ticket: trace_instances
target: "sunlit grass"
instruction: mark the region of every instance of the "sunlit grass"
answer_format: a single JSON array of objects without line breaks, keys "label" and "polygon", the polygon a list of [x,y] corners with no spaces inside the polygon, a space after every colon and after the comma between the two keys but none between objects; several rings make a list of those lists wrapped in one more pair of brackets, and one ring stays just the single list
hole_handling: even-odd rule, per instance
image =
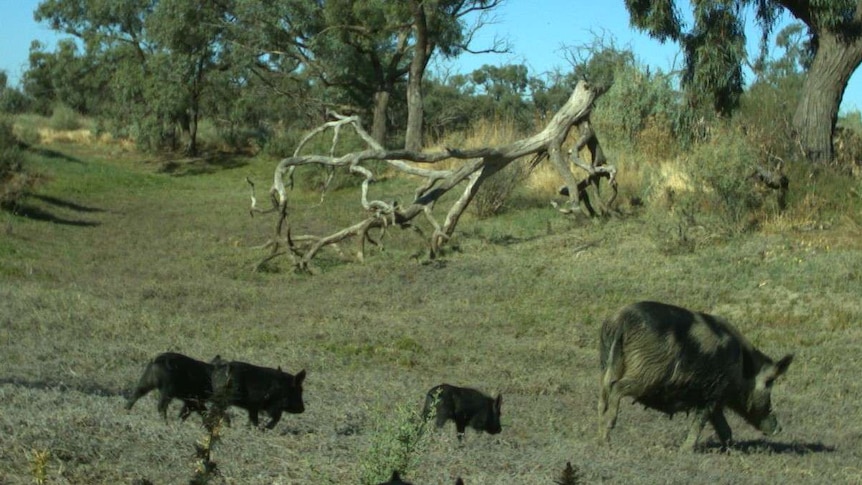
[{"label": "sunlit grass", "polygon": [[[462,446],[448,430],[430,433],[409,480],[416,483],[453,483],[457,475],[469,483],[551,483],[570,460],[587,482],[705,481],[716,475],[729,482],[794,482],[809,472],[826,481],[843,482],[857,475],[858,434],[846,425],[847,416],[860,415],[859,363],[851,357],[862,342],[858,322],[862,321],[859,204],[851,190],[859,181],[821,174],[812,184],[797,176],[787,212],[764,214],[761,229],[725,234],[703,213],[687,229],[696,242],[689,251],[668,250],[678,242],[658,229],[680,223],[674,204],[652,195],[663,165],[626,152],[609,154],[620,169],[620,198],[642,197],[645,204],[604,220],[565,216],[549,206],[557,186],[551,173],[543,183],[518,188],[500,215],[482,219],[467,213],[442,260],[428,261],[423,237],[390,227],[383,249],[371,249],[364,264],[356,263],[354,240],[320,253],[315,276],[293,272],[287,257],[276,261],[269,272],[251,273],[274,229],[275,218],[249,215],[247,175],[265,189],[276,163],[265,156],[165,173],[151,157],[96,144],[55,143],[28,150],[28,162],[48,179],[25,202],[55,218],[51,221],[2,212],[0,221],[0,351],[4,364],[0,377],[0,482],[31,482],[45,474],[45,483],[129,483],[137,478],[159,483],[186,482],[195,463],[193,447],[203,433],[196,415],[183,424],[174,419],[178,404],[169,409],[170,424],[160,422],[153,397],[144,398],[129,414],[122,410],[123,396],[153,355],[172,349],[206,361],[216,356],[307,373],[305,414],[286,416],[272,433],[247,428],[243,411],[232,408],[232,426],[222,429],[215,459],[229,483],[357,483],[381,423],[399,424],[402,409],[420,409],[426,389],[444,381],[503,394],[503,433],[494,437],[469,431]],[[766,440],[740,420],[730,419],[738,440],[764,444],[724,454],[679,455],[676,450],[688,427],[684,416],[670,421],[638,406],[624,406],[614,448],[597,448],[594,443],[598,327],[610,313],[636,299],[662,300],[725,315],[770,356],[795,351],[798,357],[773,397],[786,434]],[[327,234],[363,216],[355,189],[348,186],[331,191],[322,202],[314,186],[302,185],[289,193],[293,234]],[[373,185],[374,196],[410,197],[416,181],[387,178]],[[475,139],[497,136],[489,125]],[[490,145],[518,135],[503,131]]]}]

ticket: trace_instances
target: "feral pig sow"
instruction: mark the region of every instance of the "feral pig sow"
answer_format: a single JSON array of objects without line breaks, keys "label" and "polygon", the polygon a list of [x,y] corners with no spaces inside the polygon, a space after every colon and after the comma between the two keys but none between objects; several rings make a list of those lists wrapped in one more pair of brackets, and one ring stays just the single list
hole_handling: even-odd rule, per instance
[{"label": "feral pig sow", "polygon": [[140,380],[132,394],[126,402],[125,408],[130,411],[136,401],[154,389],[159,389],[160,397],[157,408],[164,418],[167,419],[166,412],[170,403],[174,398],[182,400],[184,404],[179,415],[183,421],[194,411],[202,415],[206,410],[205,401],[212,395],[211,377],[212,365],[178,353],[169,352],[160,354],[148,363]]},{"label": "feral pig sow", "polygon": [[711,423],[723,445],[727,445],[732,439],[732,433],[724,415],[724,407],[729,408],[765,434],[770,435],[781,430],[771,407],[771,391],[775,379],[785,373],[793,358],[790,354],[776,362],[755,348],[730,324],[718,317],[658,302],[639,302],[624,308],[603,324],[600,337],[600,361],[601,373],[600,396],[598,405],[600,440],[608,442],[610,430],[615,426],[621,397],[628,396],[647,407],[672,415],[680,411],[693,411],[694,419],[682,449],[693,450],[707,421]]},{"label": "feral pig sow", "polygon": [[429,390],[427,394],[423,410],[423,417],[427,420],[436,401],[436,408],[435,423],[438,428],[442,427],[449,419],[455,422],[459,440],[461,439],[468,425],[473,429],[491,434],[496,434],[501,432],[500,420],[502,399],[502,395],[492,398],[475,389],[465,388],[445,384],[441,384]]},{"label": "feral pig sow", "polygon": [[302,385],[306,375],[305,369],[301,371],[295,376],[278,369],[257,366],[243,362],[234,361],[228,362],[221,359],[214,361],[215,367],[212,378],[214,393],[213,401],[222,408],[231,405],[247,409],[250,423],[258,427],[258,413],[263,410],[271,417],[265,428],[272,429],[278,423],[284,411],[295,414],[304,413],[304,405],[302,395],[303,390]]}]

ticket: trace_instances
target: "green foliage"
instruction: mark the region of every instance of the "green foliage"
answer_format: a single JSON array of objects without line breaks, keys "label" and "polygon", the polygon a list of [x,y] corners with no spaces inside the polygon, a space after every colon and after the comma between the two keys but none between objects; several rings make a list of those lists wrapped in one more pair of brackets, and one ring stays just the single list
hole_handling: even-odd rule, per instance
[{"label": "green foliage", "polygon": [[743,88],[742,61],[746,58],[744,26],[736,10],[731,6],[721,3],[699,2],[695,8],[695,24],[693,30],[684,36],[683,45],[686,61],[682,82],[686,89],[687,98],[691,105],[698,107],[711,106],[717,114],[729,115],[738,105]]},{"label": "green foliage", "polygon": [[[805,90],[797,100],[797,109],[793,120],[795,134],[805,157],[813,163],[830,163],[833,155],[831,133],[841,97],[851,73],[857,68],[862,46],[849,40],[859,36],[858,14],[859,4],[850,0],[801,2],[749,0],[715,0],[691,2],[694,22],[688,31],[680,20],[675,0],[626,1],[633,24],[664,41],[669,39],[679,43],[685,54],[685,68],[682,80],[687,104],[693,108],[687,124],[694,127],[699,114],[709,108],[721,116],[727,116],[737,108],[743,88],[742,64],[747,58],[745,33],[746,11],[751,8],[762,32],[760,57],[754,67],[756,72],[761,70],[766,56],[768,39],[781,14],[787,11],[805,24],[808,40],[799,42],[801,28],[794,26],[781,32],[778,38],[779,47],[785,47],[786,55],[781,69],[810,68]],[[820,109],[811,109],[818,104]]]},{"label": "green foliage", "polygon": [[18,141],[13,130],[13,125],[12,120],[4,116],[0,116],[0,149],[4,150],[18,147]]},{"label": "green foliage", "polygon": [[690,194],[698,209],[717,215],[727,229],[733,232],[746,229],[753,211],[761,207],[763,199],[752,177],[755,165],[760,161],[758,150],[743,136],[734,130],[724,129],[715,134],[709,142],[700,144],[689,154],[682,158],[681,169],[689,175],[692,185]]},{"label": "green foliage", "polygon": [[19,142],[13,131],[12,122],[4,117],[0,117],[0,209],[9,210],[14,210],[22,198],[32,189],[36,182],[36,178],[24,169],[24,153],[19,147]]},{"label": "green foliage", "polygon": [[62,102],[81,112],[96,112],[111,118],[117,126],[134,126],[136,138],[145,149],[177,148],[181,134],[190,153],[196,151],[197,124],[209,101],[207,95],[215,84],[227,82],[229,71],[224,59],[232,50],[223,40],[227,4],[210,2],[203,6],[198,2],[175,0],[156,2],[125,2],[116,5],[100,2],[83,8],[77,0],[49,0],[41,3],[35,14],[36,20],[49,22],[54,29],[72,33],[81,39],[85,51],[79,55],[77,42],[62,40],[56,53],[44,53],[38,43],[31,48],[30,67],[24,81],[28,93],[44,102]]},{"label": "green foliage", "polygon": [[690,31],[685,31],[686,24],[681,21],[676,2],[672,0],[658,0],[642,1],[626,0],[626,6],[631,16],[632,24],[663,42],[670,40],[680,43],[685,55],[685,69],[682,81],[689,103],[696,108],[712,107],[717,113],[727,115],[737,107],[743,88],[741,65],[746,56],[745,45],[744,17],[740,12],[747,6],[756,5],[755,14],[764,31],[762,44],[764,51],[766,41],[781,8],[781,2],[756,2],[751,0],[717,1],[696,2],[692,4],[694,21]]},{"label": "green foliage", "polygon": [[79,114],[68,106],[61,104],[54,107],[49,123],[49,125],[52,129],[62,131],[66,130],[68,131],[80,129],[82,125]]},{"label": "green foliage", "polygon": [[[596,105],[595,114],[592,119],[602,142],[608,146],[622,145],[631,147],[637,142],[639,133],[646,128],[651,119],[659,118],[672,122],[679,119],[682,109],[678,94],[673,88],[670,77],[659,72],[653,73],[641,66],[633,63],[617,65],[612,72],[613,84],[609,91],[600,98]],[[674,133],[684,133],[675,128]]]},{"label": "green foliage", "polygon": [[393,470],[398,470],[404,477],[409,476],[417,467],[422,454],[426,451],[428,444],[428,427],[434,422],[433,409],[437,407],[433,405],[431,415],[424,420],[412,405],[398,404],[381,409],[374,417],[374,435],[368,448],[359,464],[359,483],[363,485],[373,485],[388,480]]},{"label": "green foliage", "polygon": [[19,90],[14,88],[0,86],[0,114],[20,114],[29,111],[31,108],[32,101],[29,97]]},{"label": "green foliage", "polygon": [[304,134],[295,130],[277,130],[269,136],[266,140],[263,151],[266,155],[278,158],[283,158],[292,156]]}]

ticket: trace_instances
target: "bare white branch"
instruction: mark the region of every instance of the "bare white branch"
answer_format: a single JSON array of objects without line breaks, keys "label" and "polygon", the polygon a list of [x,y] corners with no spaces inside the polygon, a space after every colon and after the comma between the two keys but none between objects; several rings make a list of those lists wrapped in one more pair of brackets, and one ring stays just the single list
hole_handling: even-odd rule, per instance
[{"label": "bare white branch", "polygon": [[[541,132],[501,147],[485,147],[473,149],[447,148],[435,151],[386,150],[363,129],[358,116],[345,116],[332,112],[327,114],[333,119],[311,131],[300,141],[293,156],[281,160],[275,168],[272,189],[273,209],[280,212],[275,237],[269,246],[270,254],[258,264],[257,269],[277,255],[292,253],[300,258],[294,263],[301,269],[307,270],[310,262],[319,250],[354,236],[359,236],[358,260],[363,260],[366,239],[376,245],[381,244],[370,237],[369,231],[376,228],[383,232],[388,226],[411,227],[422,233],[411,221],[421,213],[433,228],[429,243],[431,258],[435,257],[450,239],[460,219],[484,181],[516,159],[531,155],[538,160],[549,158],[556,167],[568,189],[569,203],[574,208],[582,201],[594,216],[586,191],[590,186],[597,190],[600,178],[608,178],[615,190],[615,167],[604,164],[586,164],[574,155],[573,164],[587,172],[587,177],[580,182],[576,179],[562,153],[562,145],[572,128],[577,126],[591,138],[578,140],[578,148],[585,146],[592,151],[600,150],[589,122],[589,113],[598,94],[584,81],[578,84],[567,102],[552,118]],[[347,172],[362,178],[359,204],[370,214],[362,220],[327,236],[303,236],[291,237],[287,206],[288,200],[287,186],[293,188],[293,171],[298,167],[313,164],[333,169],[346,168]],[[419,177],[422,181],[414,192],[414,199],[405,205],[380,199],[369,199],[369,187],[375,180],[374,173],[362,163],[373,160],[384,162],[398,173]],[[351,127],[367,146],[366,150],[338,155],[336,149],[341,131],[345,127]],[[333,141],[328,155],[301,154],[302,148],[315,136],[332,129]],[[461,194],[448,210],[441,225],[432,214],[433,207],[442,196],[458,186],[464,186]],[[435,169],[433,165],[452,160],[462,160],[462,165],[452,169]],[[252,211],[256,208],[253,183],[249,180],[252,190]],[[598,200],[602,213],[606,213],[603,201]],[[281,249],[284,243],[290,249],[286,252]]]}]

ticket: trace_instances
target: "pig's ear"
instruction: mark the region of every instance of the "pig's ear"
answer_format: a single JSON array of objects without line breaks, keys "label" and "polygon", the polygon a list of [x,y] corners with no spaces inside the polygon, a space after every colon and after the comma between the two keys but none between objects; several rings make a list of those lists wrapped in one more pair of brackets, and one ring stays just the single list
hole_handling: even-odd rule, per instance
[{"label": "pig's ear", "polygon": [[279,367],[278,365],[277,369],[279,372],[283,372],[283,371],[280,365]]},{"label": "pig's ear", "polygon": [[501,408],[502,400],[502,396],[503,395],[499,394],[496,399],[495,404],[496,408],[499,409]]},{"label": "pig's ear", "polygon": [[780,376],[786,372],[790,364],[792,363],[794,356],[793,354],[786,355],[774,365],[776,370],[775,373],[776,377]]},{"label": "pig's ear", "polygon": [[295,385],[301,385],[304,380],[306,376],[306,371],[303,369],[295,376],[294,381]]}]

